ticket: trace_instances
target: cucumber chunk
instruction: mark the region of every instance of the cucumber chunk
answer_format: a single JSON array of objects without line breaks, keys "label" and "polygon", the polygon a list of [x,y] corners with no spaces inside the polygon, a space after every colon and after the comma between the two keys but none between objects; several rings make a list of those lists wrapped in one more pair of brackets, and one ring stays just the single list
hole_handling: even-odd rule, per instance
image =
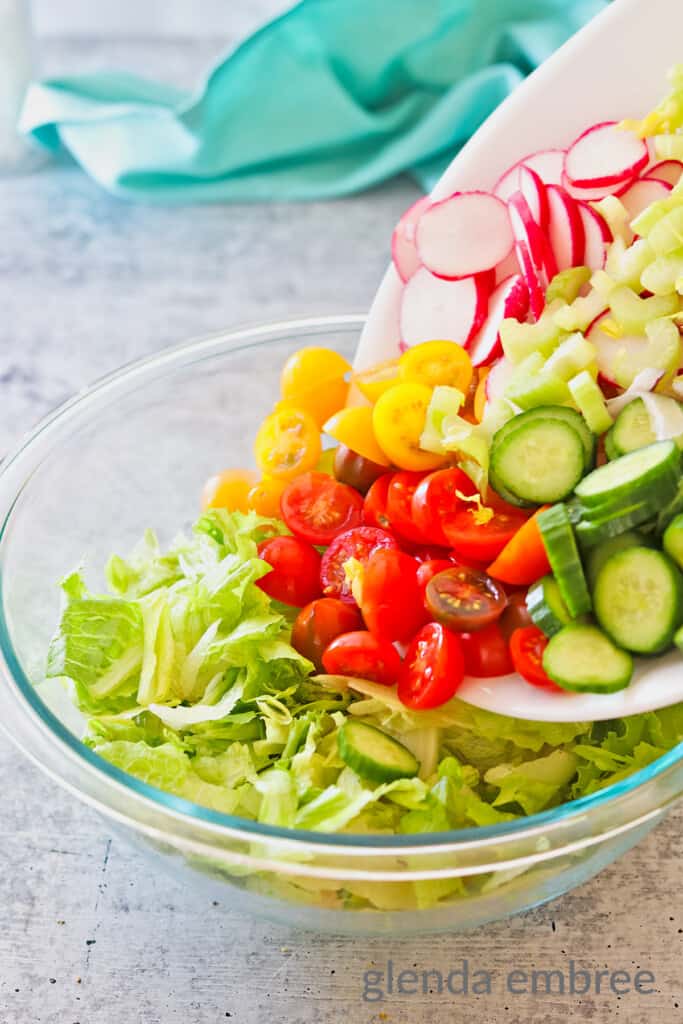
[{"label": "cucumber chunk", "polygon": [[665,552],[672,558],[679,568],[683,568],[683,514],[679,514],[668,525],[664,533],[662,542]]},{"label": "cucumber chunk", "polygon": [[497,483],[522,500],[540,504],[555,502],[571,494],[584,473],[584,447],[579,434],[567,423],[557,419],[544,419],[540,417],[518,427],[501,440],[495,435],[492,443],[490,472],[492,485],[497,490]]},{"label": "cucumber chunk", "polygon": [[637,398],[626,406],[619,414],[615,422],[612,436],[615,449],[620,456],[655,443],[656,438],[648,411],[642,398]]},{"label": "cucumber chunk", "polygon": [[585,460],[585,472],[591,470],[594,464],[596,440],[583,418],[576,410],[565,406],[551,405],[544,405],[526,411],[516,416],[501,427],[495,434],[494,441],[499,444],[513,431],[537,419],[555,419],[563,421],[572,427],[579,435],[584,446]]},{"label": "cucumber chunk", "polygon": [[594,547],[589,550],[586,560],[586,575],[590,589],[594,589],[598,574],[608,559],[614,554],[625,549],[638,546],[648,546],[647,538],[638,530],[629,530],[606,540],[600,547]]},{"label": "cucumber chunk", "polygon": [[610,693],[623,689],[629,684],[633,671],[633,660],[627,652],[620,650],[598,627],[580,623],[573,623],[566,626],[549,641],[543,656],[543,667],[550,678],[559,686],[567,690],[582,692]]},{"label": "cucumber chunk", "polygon": [[644,500],[648,500],[660,507],[669,502],[676,492],[681,469],[681,454],[675,442],[669,440],[656,443],[629,453],[595,470],[583,479],[576,488],[576,494],[585,508],[600,506],[604,513],[619,512],[622,508],[634,505]]},{"label": "cucumber chunk", "polygon": [[644,501],[624,508],[617,512],[607,511],[602,515],[596,514],[592,515],[582,508],[581,517],[575,528],[576,536],[582,550],[586,550],[630,531],[635,527],[644,527],[657,516],[657,507],[648,501]]},{"label": "cucumber chunk", "polygon": [[348,719],[341,728],[338,735],[338,748],[342,760],[360,776],[371,781],[380,782],[387,782],[402,778],[410,778],[418,775],[419,763],[412,753],[402,744],[381,730],[369,724],[356,719]]},{"label": "cucumber chunk", "polygon": [[558,584],[561,595],[571,616],[577,617],[589,611],[592,604],[568,511],[564,504],[559,504],[540,513],[537,520],[549,561]]},{"label": "cucumber chunk", "polygon": [[613,461],[621,456],[622,453],[617,450],[613,435],[614,429],[613,427],[605,434],[604,441],[605,453],[608,460]]},{"label": "cucumber chunk", "polygon": [[630,651],[645,654],[658,654],[671,646],[675,633],[683,621],[683,577],[675,564],[665,553],[649,548],[637,546],[613,554],[604,564],[597,577],[594,592],[594,608],[596,617],[604,630],[617,644]]},{"label": "cucumber chunk", "polygon": [[531,620],[548,636],[552,636],[572,621],[572,617],[567,608],[558,584],[555,578],[550,575],[546,575],[532,586],[527,593],[526,604]]}]

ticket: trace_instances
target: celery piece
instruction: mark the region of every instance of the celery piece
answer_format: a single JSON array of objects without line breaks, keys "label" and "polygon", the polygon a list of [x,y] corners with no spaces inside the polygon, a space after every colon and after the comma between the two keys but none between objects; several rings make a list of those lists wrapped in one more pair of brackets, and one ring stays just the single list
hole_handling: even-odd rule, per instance
[{"label": "celery piece", "polygon": [[683,201],[677,208],[672,210],[656,223],[648,235],[648,240],[653,249],[658,256],[668,255],[683,247]]},{"label": "celery piece", "polygon": [[607,302],[612,313],[623,332],[637,334],[642,333],[650,322],[658,318],[669,316],[680,310],[680,300],[676,294],[668,295],[654,295],[648,298],[642,298],[631,289],[625,286],[620,286],[612,289],[607,297]]},{"label": "celery piece", "polygon": [[556,325],[561,329],[567,332],[580,331],[585,331],[590,324],[605,310],[606,303],[602,295],[594,289],[585,297],[579,296],[569,305],[562,306],[553,316]]},{"label": "celery piece", "polygon": [[641,290],[642,277],[645,271],[655,259],[655,254],[646,238],[640,238],[627,247],[620,238],[611,244],[608,251],[605,267],[606,272],[615,284],[628,286],[637,291]]},{"label": "celery piece", "polygon": [[654,144],[656,156],[661,160],[670,160],[668,159],[683,161],[683,135],[657,135],[654,139]]},{"label": "celery piece", "polygon": [[459,420],[458,413],[464,402],[464,396],[460,390],[456,388],[441,385],[434,388],[425,419],[425,423],[420,441],[420,448],[440,455],[444,453],[444,420],[454,418]]},{"label": "celery piece", "polygon": [[531,354],[537,352],[546,357],[556,348],[561,339],[561,331],[559,327],[554,321],[554,313],[561,305],[560,301],[549,304],[539,319],[535,324],[527,323],[521,323],[514,319],[510,318],[503,320],[500,329],[500,336],[505,354],[511,362],[518,364]]},{"label": "celery piece", "polygon": [[668,295],[677,290],[678,281],[683,275],[683,249],[669,255],[658,257],[645,268],[641,276],[641,283],[644,288],[656,295]]},{"label": "celery piece", "polygon": [[571,379],[568,384],[570,392],[586,422],[589,429],[595,434],[600,435],[607,431],[613,424],[613,419],[609,412],[601,389],[588,371],[583,370]]},{"label": "celery piece", "polygon": [[590,204],[599,213],[606,222],[612,233],[614,239],[621,238],[626,244],[630,244],[634,235],[630,227],[628,210],[615,195],[610,195],[597,202]]},{"label": "celery piece", "polygon": [[578,296],[581,290],[588,282],[591,276],[591,269],[584,266],[572,267],[559,272],[553,277],[546,291],[546,302],[549,303],[560,298],[565,303],[572,303]]},{"label": "celery piece", "polygon": [[518,366],[506,390],[506,398],[522,409],[529,409],[541,405],[560,405],[570,400],[571,396],[566,382],[559,376],[545,372],[545,363],[540,353],[534,353]]},{"label": "celery piece", "polygon": [[566,338],[551,355],[546,362],[543,372],[555,375],[566,381],[585,370],[597,373],[596,358],[596,351],[594,345],[581,334],[577,332]]},{"label": "celery piece", "polygon": [[653,228],[666,216],[671,212],[681,207],[683,203],[683,197],[677,187],[668,196],[649,205],[632,221],[631,225],[636,234],[643,237],[648,237]]}]

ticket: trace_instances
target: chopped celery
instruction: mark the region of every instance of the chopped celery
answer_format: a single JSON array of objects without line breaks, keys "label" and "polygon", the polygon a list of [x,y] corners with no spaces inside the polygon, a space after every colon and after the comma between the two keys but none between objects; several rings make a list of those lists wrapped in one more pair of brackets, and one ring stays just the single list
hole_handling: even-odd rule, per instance
[{"label": "chopped celery", "polygon": [[596,356],[595,346],[578,332],[571,335],[564,340],[546,362],[543,372],[558,376],[566,381],[583,370],[589,370],[597,375]]},{"label": "chopped celery", "polygon": [[656,254],[660,256],[670,254],[683,247],[683,201],[679,206],[668,213],[655,224],[648,235],[648,240]]},{"label": "chopped celery", "polygon": [[590,430],[595,434],[599,435],[605,432],[612,426],[613,420],[609,412],[600,387],[587,370],[583,370],[570,380],[568,386],[573,397]]},{"label": "chopped celery", "polygon": [[667,317],[653,321],[646,325],[645,331],[647,339],[637,355],[632,346],[615,360],[613,371],[613,378],[620,387],[627,388],[631,385],[640,372],[646,369],[661,370],[665,378],[674,374],[681,363],[683,356],[680,334],[675,324]]},{"label": "chopped celery", "polygon": [[641,283],[644,288],[656,295],[668,295],[677,290],[678,283],[683,274],[683,249],[669,255],[658,257],[644,269],[641,278]]},{"label": "chopped celery", "polygon": [[538,353],[534,353],[522,362],[517,368],[506,390],[506,398],[524,410],[541,405],[560,405],[570,400],[571,396],[566,382],[556,374],[546,373],[543,357]]},{"label": "chopped celery", "polygon": [[586,297],[579,296],[569,305],[564,305],[554,313],[553,319],[557,327],[567,332],[584,331],[605,309],[606,304],[603,297],[596,290],[592,290]]},{"label": "chopped celery", "polygon": [[427,410],[423,432],[420,441],[420,445],[424,450],[440,454],[444,453],[444,431],[445,423],[460,420],[458,414],[464,402],[464,396],[459,389],[442,385],[434,388],[430,402]]},{"label": "chopped celery", "polygon": [[607,297],[608,305],[620,328],[626,333],[638,334],[643,332],[648,324],[658,318],[669,316],[679,311],[680,307],[680,300],[676,294],[668,295],[654,295],[648,298],[642,298],[633,290],[623,285],[612,289]]},{"label": "chopped celery", "polygon": [[627,209],[616,196],[610,195],[597,202],[591,204],[606,222],[612,233],[614,239],[621,238],[627,245],[632,241],[633,235],[629,222],[629,215]]},{"label": "chopped celery", "polygon": [[683,198],[678,190],[674,189],[668,196],[649,205],[632,221],[631,225],[636,234],[647,238],[654,227],[669,213],[681,207]]},{"label": "chopped celery", "polygon": [[640,292],[642,274],[655,258],[655,254],[647,240],[641,237],[633,242],[630,246],[626,246],[622,239],[617,239],[610,245],[605,266],[605,270],[614,283],[631,287]]},{"label": "chopped celery", "polygon": [[591,277],[591,285],[605,300],[615,287],[615,282],[607,272],[603,270],[596,270]]},{"label": "chopped celery", "polygon": [[661,160],[670,160],[668,159],[683,161],[683,136],[679,135],[657,135],[654,140],[654,144],[656,156]]},{"label": "chopped celery", "polygon": [[547,357],[557,346],[561,339],[561,330],[554,320],[554,313],[563,305],[559,300],[548,305],[539,319],[535,324],[521,323],[511,318],[503,320],[500,329],[500,336],[505,354],[513,363],[518,364],[533,353],[538,352]]},{"label": "chopped celery", "polygon": [[667,74],[671,87],[666,97],[649,113],[641,121],[627,120],[622,122],[621,127],[632,130],[642,138],[650,136],[656,136],[656,140],[670,137],[676,137],[675,133],[683,127],[683,64],[679,64],[670,68]]},{"label": "chopped celery", "polygon": [[559,272],[553,278],[546,291],[546,302],[549,303],[555,300],[559,299],[566,303],[571,303],[578,297],[581,290],[588,282],[591,276],[590,268],[583,266],[578,267],[572,267]]}]

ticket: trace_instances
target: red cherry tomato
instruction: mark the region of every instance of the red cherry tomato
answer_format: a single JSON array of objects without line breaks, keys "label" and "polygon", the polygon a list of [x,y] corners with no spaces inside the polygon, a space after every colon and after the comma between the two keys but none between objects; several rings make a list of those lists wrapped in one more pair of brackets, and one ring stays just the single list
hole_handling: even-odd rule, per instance
[{"label": "red cherry tomato", "polygon": [[418,563],[410,556],[396,549],[382,549],[374,552],[368,560],[363,576],[361,610],[368,629],[374,634],[388,640],[407,642],[423,624],[426,618],[417,577]]},{"label": "red cherry tomato", "polygon": [[412,519],[423,536],[431,543],[451,546],[445,531],[445,524],[451,520],[455,513],[467,506],[457,494],[473,495],[477,493],[477,488],[467,475],[459,468],[447,468],[431,473],[422,479],[415,491],[412,500]]},{"label": "red cherry tomato", "polygon": [[388,490],[393,474],[387,473],[378,478],[370,487],[365,498],[363,510],[363,520],[367,525],[389,530],[390,525],[386,510]]},{"label": "red cherry tomato", "polygon": [[419,565],[417,571],[417,576],[418,584],[422,593],[423,601],[425,600],[425,593],[427,585],[434,576],[443,571],[453,568],[453,563],[447,559],[439,558],[422,561]]},{"label": "red cherry tomato", "polygon": [[505,593],[499,584],[485,573],[463,566],[452,566],[446,570],[439,573],[428,582],[425,593],[425,603],[430,616],[456,632],[475,632],[496,621],[502,614],[507,602]]},{"label": "red cherry tomato", "polygon": [[467,675],[479,678],[495,677],[512,673],[514,668],[510,654],[507,640],[499,624],[495,622],[476,632],[468,634],[461,634],[465,665]]},{"label": "red cherry tomato", "polygon": [[449,561],[452,565],[455,561],[455,556],[451,557],[450,551],[442,546],[436,545],[419,545],[421,546],[411,547],[410,553],[420,564],[426,561],[441,560]]},{"label": "red cherry tomato", "polygon": [[319,671],[323,669],[322,655],[330,643],[339,635],[362,629],[363,625],[359,610],[334,598],[320,598],[309,603],[299,612],[292,629],[292,646],[302,655],[312,661]]},{"label": "red cherry tomato", "polygon": [[346,675],[371,680],[384,685],[394,685],[401,670],[401,660],[395,648],[389,641],[383,640],[363,630],[343,634],[332,641],[322,656],[323,665],[326,672],[333,675]]},{"label": "red cherry tomato", "polygon": [[386,514],[393,530],[406,540],[416,544],[424,544],[426,538],[413,520],[412,501],[416,490],[423,478],[424,474],[410,471],[402,471],[394,474],[389,484],[387,495]]},{"label": "red cherry tomato", "polygon": [[527,608],[526,601],[526,591],[516,590],[508,595],[508,600],[507,605],[498,622],[498,623],[508,643],[512,634],[515,630],[534,625]]},{"label": "red cherry tomato", "polygon": [[438,707],[453,697],[464,678],[464,662],[460,639],[440,624],[434,622],[423,626],[413,639],[409,647],[398,678],[398,696],[402,703],[412,709],[420,710]]},{"label": "red cherry tomato", "polygon": [[355,559],[365,566],[372,553],[379,549],[398,548],[397,540],[388,533],[376,527],[360,526],[346,532],[335,538],[322,556],[321,571],[322,588],[325,595],[338,598],[349,603],[355,603],[350,583],[347,581],[344,565],[349,559]]},{"label": "red cherry tomato", "polygon": [[526,522],[527,516],[518,510],[509,512],[494,512],[493,517],[486,522],[478,522],[478,511],[475,505],[458,511],[443,524],[450,544],[456,553],[466,559],[470,558],[482,562],[493,561],[520,527]]},{"label": "red cherry tomato", "polygon": [[316,545],[327,545],[339,534],[360,524],[362,520],[363,499],[359,493],[352,488],[335,480],[327,474],[318,472],[309,472],[296,477],[285,489],[281,498],[281,509],[284,521],[292,533]]},{"label": "red cherry tomato", "polygon": [[257,581],[257,585],[270,597],[290,605],[300,607],[308,603],[320,595],[320,556],[313,546],[297,538],[283,536],[262,541],[258,546],[259,556],[272,566],[272,570]]},{"label": "red cherry tomato", "polygon": [[549,640],[537,626],[531,626],[514,631],[510,639],[510,651],[515,670],[528,682],[536,686],[557,691],[562,689],[552,681],[543,668],[543,655]]}]

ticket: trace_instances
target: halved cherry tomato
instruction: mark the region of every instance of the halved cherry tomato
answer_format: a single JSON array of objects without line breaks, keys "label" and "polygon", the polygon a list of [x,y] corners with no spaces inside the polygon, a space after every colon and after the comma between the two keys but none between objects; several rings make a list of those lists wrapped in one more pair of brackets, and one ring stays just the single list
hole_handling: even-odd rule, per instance
[{"label": "halved cherry tomato", "polygon": [[414,557],[419,564],[427,561],[444,560],[451,565],[456,563],[455,556],[451,557],[450,552],[442,546],[438,545],[419,545],[410,549],[410,554]]},{"label": "halved cherry tomato", "polygon": [[500,628],[509,643],[512,633],[517,629],[521,629],[533,625],[533,622],[527,608],[526,601],[526,591],[518,591],[508,594],[508,603],[498,622]]},{"label": "halved cherry tomato", "polygon": [[299,607],[307,604],[320,595],[320,556],[313,546],[295,537],[280,536],[262,541],[258,546],[258,555],[272,566],[272,570],[257,581],[257,585],[269,596],[284,603]]},{"label": "halved cherry tomato", "polygon": [[320,672],[323,667],[322,657],[325,650],[334,639],[342,634],[362,629],[363,625],[359,610],[336,599],[326,597],[314,600],[301,609],[292,628],[292,646],[302,655],[311,661]]},{"label": "halved cherry tomato", "polygon": [[453,518],[456,512],[468,507],[457,494],[472,495],[477,494],[477,488],[467,475],[459,468],[448,468],[433,472],[423,478],[414,492],[412,502],[412,518],[420,532],[429,542],[450,547],[450,543],[444,531],[444,524]]},{"label": "halved cherry tomato", "polygon": [[282,516],[287,526],[293,533],[314,545],[328,545],[338,535],[353,527],[360,525],[362,520],[363,500],[358,492],[323,473],[309,472],[298,477],[289,484],[283,493],[281,500]]},{"label": "halved cherry tomato", "polygon": [[352,559],[359,563],[362,572],[372,554],[378,549],[399,548],[396,539],[385,531],[376,527],[360,526],[345,532],[334,539],[322,556],[321,567],[321,580],[324,594],[349,603],[355,603],[352,587],[344,568],[345,564]]},{"label": "halved cherry tomato", "polygon": [[369,489],[364,500],[363,519],[366,524],[384,529],[389,529],[390,525],[386,510],[389,485],[390,485],[393,474],[382,475]]},{"label": "halved cherry tomato", "polygon": [[388,460],[401,469],[416,471],[427,471],[438,467],[444,463],[444,457],[423,450],[420,446],[420,439],[424,429],[427,409],[431,400],[432,390],[425,385],[410,381],[405,381],[392,386],[379,397],[373,409],[372,421],[375,438]]},{"label": "halved cherry tomato", "polygon": [[284,401],[307,411],[320,427],[331,416],[345,405],[349,385],[345,376],[351,372],[350,363],[335,351],[322,347],[311,346],[302,348],[289,357],[284,366],[281,375],[281,396]]},{"label": "halved cherry tomato", "polygon": [[425,341],[408,349],[399,359],[399,376],[401,380],[418,382],[432,388],[441,385],[457,388],[465,395],[472,379],[473,371],[471,360],[464,348],[454,341]]},{"label": "halved cherry tomato", "polygon": [[384,685],[394,685],[401,670],[401,660],[396,650],[391,642],[381,639],[369,632],[362,630],[347,633],[339,636],[331,642],[323,654],[322,659],[324,668],[327,673],[335,675],[344,675],[371,680]]},{"label": "halved cherry tomato", "polygon": [[396,549],[381,549],[375,551],[368,559],[363,576],[361,610],[367,627],[373,634],[392,641],[408,641],[423,624],[426,618],[417,577],[418,564],[412,557]]},{"label": "halved cherry tomato", "polygon": [[548,643],[548,639],[542,631],[535,625],[514,631],[510,639],[510,651],[515,670],[530,684],[543,688],[563,692],[548,676],[543,667],[543,654]]},{"label": "halved cherry tomato", "polygon": [[375,439],[373,427],[372,409],[367,405],[342,408],[324,424],[324,432],[340,443],[347,446],[367,459],[377,464],[388,467],[389,462]]},{"label": "halved cherry tomato", "polygon": [[381,395],[398,381],[398,373],[399,359],[384,361],[365,370],[354,373],[351,383],[372,403],[376,402]]},{"label": "halved cherry tomato", "polygon": [[494,512],[491,518],[485,520],[481,515],[481,511],[474,505],[456,512],[453,516],[444,522],[444,530],[450,544],[457,554],[482,562],[493,561],[525,522],[527,517],[521,512]]},{"label": "halved cherry tomato", "polygon": [[488,569],[489,574],[502,582],[518,586],[531,584],[551,571],[545,547],[538,524],[538,515],[544,509],[540,509],[534,515],[527,519],[513,535]]},{"label": "halved cherry tomato", "polygon": [[209,478],[205,484],[202,492],[201,503],[202,510],[210,508],[224,508],[230,511],[238,511],[245,512],[249,509],[248,496],[257,479],[257,474],[251,471],[245,470],[229,469]]},{"label": "halved cherry tomato", "polygon": [[454,566],[433,577],[427,585],[425,595],[426,605],[433,618],[456,632],[475,632],[496,621],[501,615],[507,603],[505,592],[497,582],[483,572],[463,566]]},{"label": "halved cherry tomato", "polygon": [[421,628],[410,644],[398,678],[397,696],[405,706],[418,710],[434,708],[445,703],[453,697],[464,678],[464,660],[460,639],[439,623],[431,622]]},{"label": "halved cherry tomato", "polygon": [[453,568],[453,563],[447,559],[441,558],[422,560],[417,568],[417,578],[424,602],[425,598],[425,593],[427,585],[433,577],[439,573],[447,570]]},{"label": "halved cherry tomato", "polygon": [[406,540],[416,544],[424,544],[426,538],[413,520],[412,505],[413,497],[423,477],[423,473],[406,471],[401,471],[393,475],[388,487],[386,506],[386,514],[392,529]]},{"label": "halved cherry tomato", "polygon": [[466,674],[478,678],[486,678],[495,677],[512,673],[514,668],[507,640],[499,622],[494,622],[477,632],[461,634]]},{"label": "halved cherry tomato", "polygon": [[280,501],[282,493],[287,485],[286,481],[265,477],[254,484],[247,495],[247,504],[249,508],[266,517],[280,518]]},{"label": "halved cherry tomato", "polygon": [[339,444],[335,450],[333,468],[335,478],[340,482],[352,487],[364,495],[366,494],[373,483],[383,475],[388,474],[388,468],[372,461],[343,444]]},{"label": "halved cherry tomato", "polygon": [[254,451],[257,464],[263,475],[288,480],[316,466],[321,454],[321,444],[319,428],[314,418],[307,412],[301,409],[284,407],[274,412],[265,419],[256,435]]}]

